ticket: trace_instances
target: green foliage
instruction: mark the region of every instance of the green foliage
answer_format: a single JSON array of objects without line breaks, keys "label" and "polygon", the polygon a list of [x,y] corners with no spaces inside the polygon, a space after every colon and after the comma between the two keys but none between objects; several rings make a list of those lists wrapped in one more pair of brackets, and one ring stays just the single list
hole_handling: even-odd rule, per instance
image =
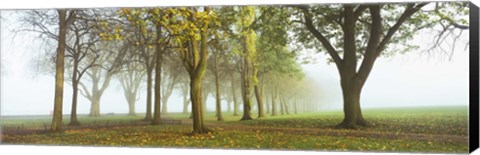
[{"label": "green foliage", "polygon": [[[467,3],[463,2],[435,2],[425,6],[422,10],[415,13],[399,27],[399,29],[388,43],[386,47],[381,54],[383,56],[390,56],[416,50],[419,46],[412,44],[411,40],[421,30],[434,28],[436,26],[441,25],[445,26],[454,23],[460,23],[467,25],[468,10]],[[344,33],[342,29],[343,19],[344,5],[310,5],[309,10],[312,14],[315,28],[327,38],[337,51],[339,55],[343,53],[343,37]],[[297,41],[297,48],[302,49],[315,49],[318,51],[326,52],[323,46],[305,27],[303,23],[303,14],[300,10],[296,10],[293,14],[293,20],[297,21],[294,25],[293,31],[296,32],[295,37]],[[355,29],[356,33],[355,39],[358,59],[363,59],[370,34],[370,30],[372,18],[367,8],[358,18]],[[405,3],[403,4],[378,4],[381,8],[381,15],[383,27],[383,35],[387,34],[390,28],[394,26],[407,8],[414,3]],[[358,9],[361,5],[357,5],[354,9]],[[430,9],[435,6],[434,12]]]}]

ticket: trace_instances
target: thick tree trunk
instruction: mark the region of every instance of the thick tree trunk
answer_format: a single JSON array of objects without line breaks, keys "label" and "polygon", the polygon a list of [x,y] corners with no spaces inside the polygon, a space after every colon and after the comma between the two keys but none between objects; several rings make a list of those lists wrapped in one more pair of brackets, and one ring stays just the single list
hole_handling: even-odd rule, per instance
[{"label": "thick tree trunk", "polygon": [[258,118],[262,118],[265,117],[264,112],[263,98],[262,95],[261,91],[258,85],[257,85],[253,87],[255,88],[254,89],[257,101],[258,107]]},{"label": "thick tree trunk", "polygon": [[51,132],[61,132],[62,130],[62,117],[63,95],[64,73],[64,61],[66,41],[67,24],[66,21],[66,10],[58,10],[59,20],[59,38],[57,51],[56,56],[56,62],[55,85],[54,108],[51,128]]},{"label": "thick tree trunk", "polygon": [[346,81],[344,77],[340,77],[343,79],[341,81],[343,98],[344,102],[344,119],[338,126],[338,127],[345,128],[357,128],[360,126],[372,126],[372,124],[366,121],[363,116],[360,105],[361,83],[359,83],[360,81],[351,80],[347,80]]},{"label": "thick tree trunk", "polygon": [[[246,79],[245,81],[246,77],[247,79],[245,71],[242,74],[242,90],[243,108],[243,115],[241,119],[242,120],[250,120],[252,119],[251,114],[251,105],[252,105],[251,101],[250,90],[248,84],[245,84],[249,82]],[[245,70],[245,68],[243,69]]]},{"label": "thick tree trunk", "polygon": [[88,116],[96,117],[100,116],[100,97],[102,97],[98,94],[93,93],[92,96],[93,94],[92,98],[91,103],[90,115]]},{"label": "thick tree trunk", "polygon": [[132,116],[136,115],[135,108],[136,93],[130,93],[129,92],[127,101],[128,103],[129,111],[128,115]]},{"label": "thick tree trunk", "polygon": [[254,87],[257,81],[256,76],[256,66],[254,62],[256,59],[257,52],[256,51],[256,36],[255,32],[251,27],[251,26],[255,19],[255,8],[251,6],[247,6],[240,9],[241,23],[242,28],[243,26],[242,33],[242,37],[243,59],[242,80],[242,87],[243,109],[243,116],[241,120],[251,120],[252,98],[251,96],[253,92]]},{"label": "thick tree trunk", "polygon": [[108,74],[104,81],[102,86],[100,90],[98,86],[99,82],[99,78],[94,76],[92,78],[93,83],[92,92],[91,98],[89,99],[91,102],[90,116],[95,117],[101,116],[100,115],[100,101],[103,94],[105,90],[108,86],[110,82],[112,75],[110,74]]},{"label": "thick tree trunk", "polygon": [[191,83],[190,85],[191,89],[190,89],[192,105],[193,127],[193,134],[201,134],[206,133],[208,132],[204,125],[203,118],[203,111],[202,100],[203,102],[202,95],[202,90],[201,79],[197,77],[199,76],[193,76],[195,77],[191,77]]},{"label": "thick tree trunk", "polygon": [[76,81],[76,74],[75,72],[72,81],[73,92],[72,97],[72,101],[71,114],[70,121],[69,125],[73,126],[77,126],[80,125],[80,124],[77,117],[77,107],[78,89],[78,81]]}]

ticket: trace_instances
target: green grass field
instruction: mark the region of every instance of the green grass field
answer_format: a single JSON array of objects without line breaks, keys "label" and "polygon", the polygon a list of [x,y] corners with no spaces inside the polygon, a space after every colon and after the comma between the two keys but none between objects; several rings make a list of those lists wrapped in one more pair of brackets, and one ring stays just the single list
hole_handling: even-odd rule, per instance
[{"label": "green grass field", "polygon": [[[234,116],[230,113],[224,113],[225,121],[218,122],[212,113],[206,113],[207,128],[214,129],[213,133],[202,135],[187,135],[192,130],[190,124],[177,125],[141,126],[133,126],[98,128],[87,128],[67,130],[63,133],[57,134],[2,134],[2,143],[9,144],[25,144],[95,146],[120,146],[194,148],[221,148],[254,149],[297,150],[366,151],[425,152],[468,153],[468,107],[464,107],[428,107],[406,108],[364,109],[365,118],[375,124],[375,127],[351,130],[333,128],[343,117],[343,112],[337,111],[285,115],[247,121],[238,121],[241,116]],[[79,117],[80,122],[84,124],[99,123],[107,121],[114,122],[129,122],[142,120],[143,116],[127,116],[116,115],[92,118],[85,116]],[[27,118],[2,118],[1,123],[3,128],[16,126],[23,124],[28,128],[48,122],[49,117],[35,119]],[[189,115],[176,113],[163,116],[175,119],[188,119]],[[65,122],[69,122],[67,116]]]}]

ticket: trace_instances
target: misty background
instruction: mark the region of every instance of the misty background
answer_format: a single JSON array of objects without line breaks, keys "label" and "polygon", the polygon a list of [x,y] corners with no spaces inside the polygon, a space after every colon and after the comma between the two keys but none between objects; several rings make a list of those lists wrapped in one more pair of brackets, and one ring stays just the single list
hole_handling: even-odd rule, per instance
[{"label": "misty background", "polygon": [[[410,42],[420,46],[419,51],[411,51],[405,54],[398,54],[388,57],[380,57],[377,61],[362,92],[361,105],[364,109],[372,108],[393,107],[431,106],[467,106],[469,94],[469,48],[465,46],[468,41],[468,33],[465,32],[450,58],[448,53],[429,53],[421,52],[428,47],[433,37],[431,32],[425,31],[420,33]],[[37,38],[38,34],[15,34],[10,31],[15,29],[18,16],[10,11],[1,11],[1,76],[1,85],[0,112],[2,116],[13,115],[49,115],[53,109],[54,87],[54,74],[40,74],[36,69],[34,57],[45,50],[41,39]],[[307,78],[313,80],[318,86],[317,90],[318,96],[317,104],[324,110],[340,110],[343,105],[338,72],[334,64],[327,63],[328,54],[311,51],[303,51],[316,58],[316,62],[312,64],[301,65]],[[112,80],[101,99],[100,110],[102,114],[111,113],[128,113],[128,105],[125,99],[120,85],[117,80]],[[181,112],[183,103],[181,94],[175,90],[168,102],[169,112]],[[64,88],[63,113],[70,114],[72,86],[65,82]],[[78,97],[78,114],[88,114],[90,109],[90,102],[82,96]],[[145,113],[145,85],[139,91],[140,98],[136,103],[136,113]],[[215,99],[210,95],[207,101],[207,111],[215,111]],[[224,101],[222,106],[227,107]]]}]

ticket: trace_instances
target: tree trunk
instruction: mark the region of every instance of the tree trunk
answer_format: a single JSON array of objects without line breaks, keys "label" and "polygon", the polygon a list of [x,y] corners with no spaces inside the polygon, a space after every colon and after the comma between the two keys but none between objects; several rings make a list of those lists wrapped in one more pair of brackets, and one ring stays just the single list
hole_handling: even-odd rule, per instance
[{"label": "tree trunk", "polygon": [[190,103],[190,101],[187,96],[184,96],[183,99],[183,114],[188,114],[188,106]]},{"label": "tree trunk", "polygon": [[193,76],[195,77],[191,77],[191,85],[190,83],[191,90],[190,88],[192,105],[193,127],[193,134],[200,134],[209,132],[205,128],[204,124],[203,119],[203,111],[202,100],[203,102],[202,95],[202,90],[201,79],[197,76]]},{"label": "tree trunk", "polygon": [[232,101],[231,97],[227,97],[227,112],[231,112],[231,111],[232,107],[231,109],[232,105]]},{"label": "tree trunk", "polygon": [[352,80],[345,80],[345,77],[341,77],[342,79],[341,81],[343,98],[344,102],[344,119],[338,126],[338,127],[347,128],[357,128],[360,126],[372,126],[372,124],[371,124],[364,119],[363,116],[360,105],[361,84],[360,81]]},{"label": "tree trunk", "polygon": [[275,94],[276,96],[276,92],[277,91],[273,90],[271,92],[271,98],[272,96],[271,101],[272,101],[271,106],[272,110],[271,111],[271,116],[275,116],[277,115],[276,102],[276,98]]},{"label": "tree trunk", "polygon": [[169,98],[171,95],[173,91],[174,87],[176,83],[176,79],[175,75],[170,75],[170,79],[167,86],[162,92],[163,96],[162,97],[162,112],[164,115],[168,113],[168,102]]},{"label": "tree trunk", "polygon": [[271,102],[269,97],[268,92],[265,92],[266,96],[265,94],[265,101],[266,109],[266,113],[269,114],[271,113],[271,107],[270,106]]},{"label": "tree trunk", "polygon": [[160,25],[156,25],[157,36],[157,40],[155,56],[156,56],[155,75],[155,83],[154,102],[154,112],[153,116],[152,125],[156,125],[160,124],[161,118],[160,110],[161,106],[161,84],[162,78],[161,74],[162,72],[162,64],[163,54],[162,56],[160,41],[162,36],[161,33],[161,29]]},{"label": "tree trunk", "polygon": [[167,95],[163,96],[162,97],[162,103],[161,101],[162,106],[161,110],[163,114],[167,114],[168,110],[167,108],[168,102],[167,104],[168,100],[168,97],[170,96],[165,96]]},{"label": "tree trunk", "polygon": [[93,84],[92,89],[91,93],[92,92],[91,98],[88,99],[92,102],[91,103],[90,116],[95,117],[101,116],[100,115],[100,101],[103,94],[105,90],[108,86],[112,77],[112,76],[109,72],[106,77],[101,88],[98,87],[100,77],[96,77],[99,75],[96,75],[92,76],[92,82]]},{"label": "tree trunk", "polygon": [[129,111],[128,115],[132,116],[136,115],[135,111],[135,107],[136,93],[129,93],[127,101],[128,103]]},{"label": "tree trunk", "polygon": [[202,100],[202,108],[204,112],[203,114],[206,114],[204,113],[208,112],[207,107],[207,103],[208,95],[210,94],[206,93],[204,95],[203,93]]},{"label": "tree trunk", "polygon": [[243,107],[243,116],[241,120],[251,120],[252,99],[251,97],[253,89],[257,82],[256,76],[255,65],[254,61],[257,55],[255,41],[256,43],[256,36],[255,31],[251,28],[251,24],[255,21],[255,8],[251,6],[246,6],[241,9],[240,13],[241,17],[242,33],[243,60],[243,68],[241,78],[242,76],[242,87]]},{"label": "tree trunk", "polygon": [[[246,76],[247,73],[244,71],[243,73],[242,71],[242,89],[243,107],[243,115],[241,119],[242,120],[250,120],[252,119],[251,114],[251,104],[252,106],[251,99],[249,86],[248,83],[247,85],[248,81],[244,79],[248,78]],[[245,70],[245,68],[243,69]]]},{"label": "tree trunk", "polygon": [[282,97],[283,105],[284,105],[284,109],[286,114],[289,115],[289,107],[284,97]]},{"label": "tree trunk", "polygon": [[303,100],[300,108],[302,109],[300,110],[304,113],[308,111],[306,111],[306,107],[307,101],[305,100]]},{"label": "tree trunk", "polygon": [[152,96],[152,76],[153,68],[150,66],[148,66],[147,69],[147,91],[146,108],[146,115],[144,120],[147,121],[151,121],[152,119],[152,100],[151,102]]},{"label": "tree trunk", "polygon": [[258,85],[257,84],[254,88],[255,93],[257,101],[258,107],[258,118],[262,118],[265,117],[264,112],[263,98],[262,95],[261,91]]},{"label": "tree trunk", "polygon": [[216,95],[216,111],[217,121],[222,121],[224,120],[222,115],[221,100],[220,85],[219,72],[218,68],[218,64],[217,59],[218,59],[215,55],[215,62],[214,60],[215,66],[215,77]]},{"label": "tree trunk", "polygon": [[63,94],[64,72],[64,61],[66,41],[67,26],[66,19],[66,10],[56,10],[58,11],[59,23],[59,38],[57,51],[56,56],[56,65],[55,82],[55,86],[54,107],[53,116],[51,126],[51,132],[61,132],[62,130],[62,118]]},{"label": "tree trunk", "polygon": [[297,114],[298,114],[298,111],[297,106],[298,106],[295,98],[293,99],[294,101],[293,100],[294,113]]},{"label": "tree trunk", "polygon": [[285,109],[283,97],[279,97],[280,112],[281,115],[284,115],[285,113]]},{"label": "tree trunk", "polygon": [[77,107],[78,89],[78,81],[76,79],[76,75],[75,71],[74,74],[72,78],[72,85],[73,89],[72,100],[71,114],[70,121],[69,125],[73,126],[77,126],[80,125],[80,124],[77,118]]},{"label": "tree trunk", "polygon": [[238,116],[239,114],[239,104],[237,99],[237,95],[235,91],[235,81],[233,76],[232,74],[231,87],[232,95],[234,112],[233,114],[234,116]]},{"label": "tree trunk", "polygon": [[92,93],[93,97],[92,95],[91,105],[90,114],[89,116],[96,117],[100,116],[100,98],[101,96],[97,93]]}]

